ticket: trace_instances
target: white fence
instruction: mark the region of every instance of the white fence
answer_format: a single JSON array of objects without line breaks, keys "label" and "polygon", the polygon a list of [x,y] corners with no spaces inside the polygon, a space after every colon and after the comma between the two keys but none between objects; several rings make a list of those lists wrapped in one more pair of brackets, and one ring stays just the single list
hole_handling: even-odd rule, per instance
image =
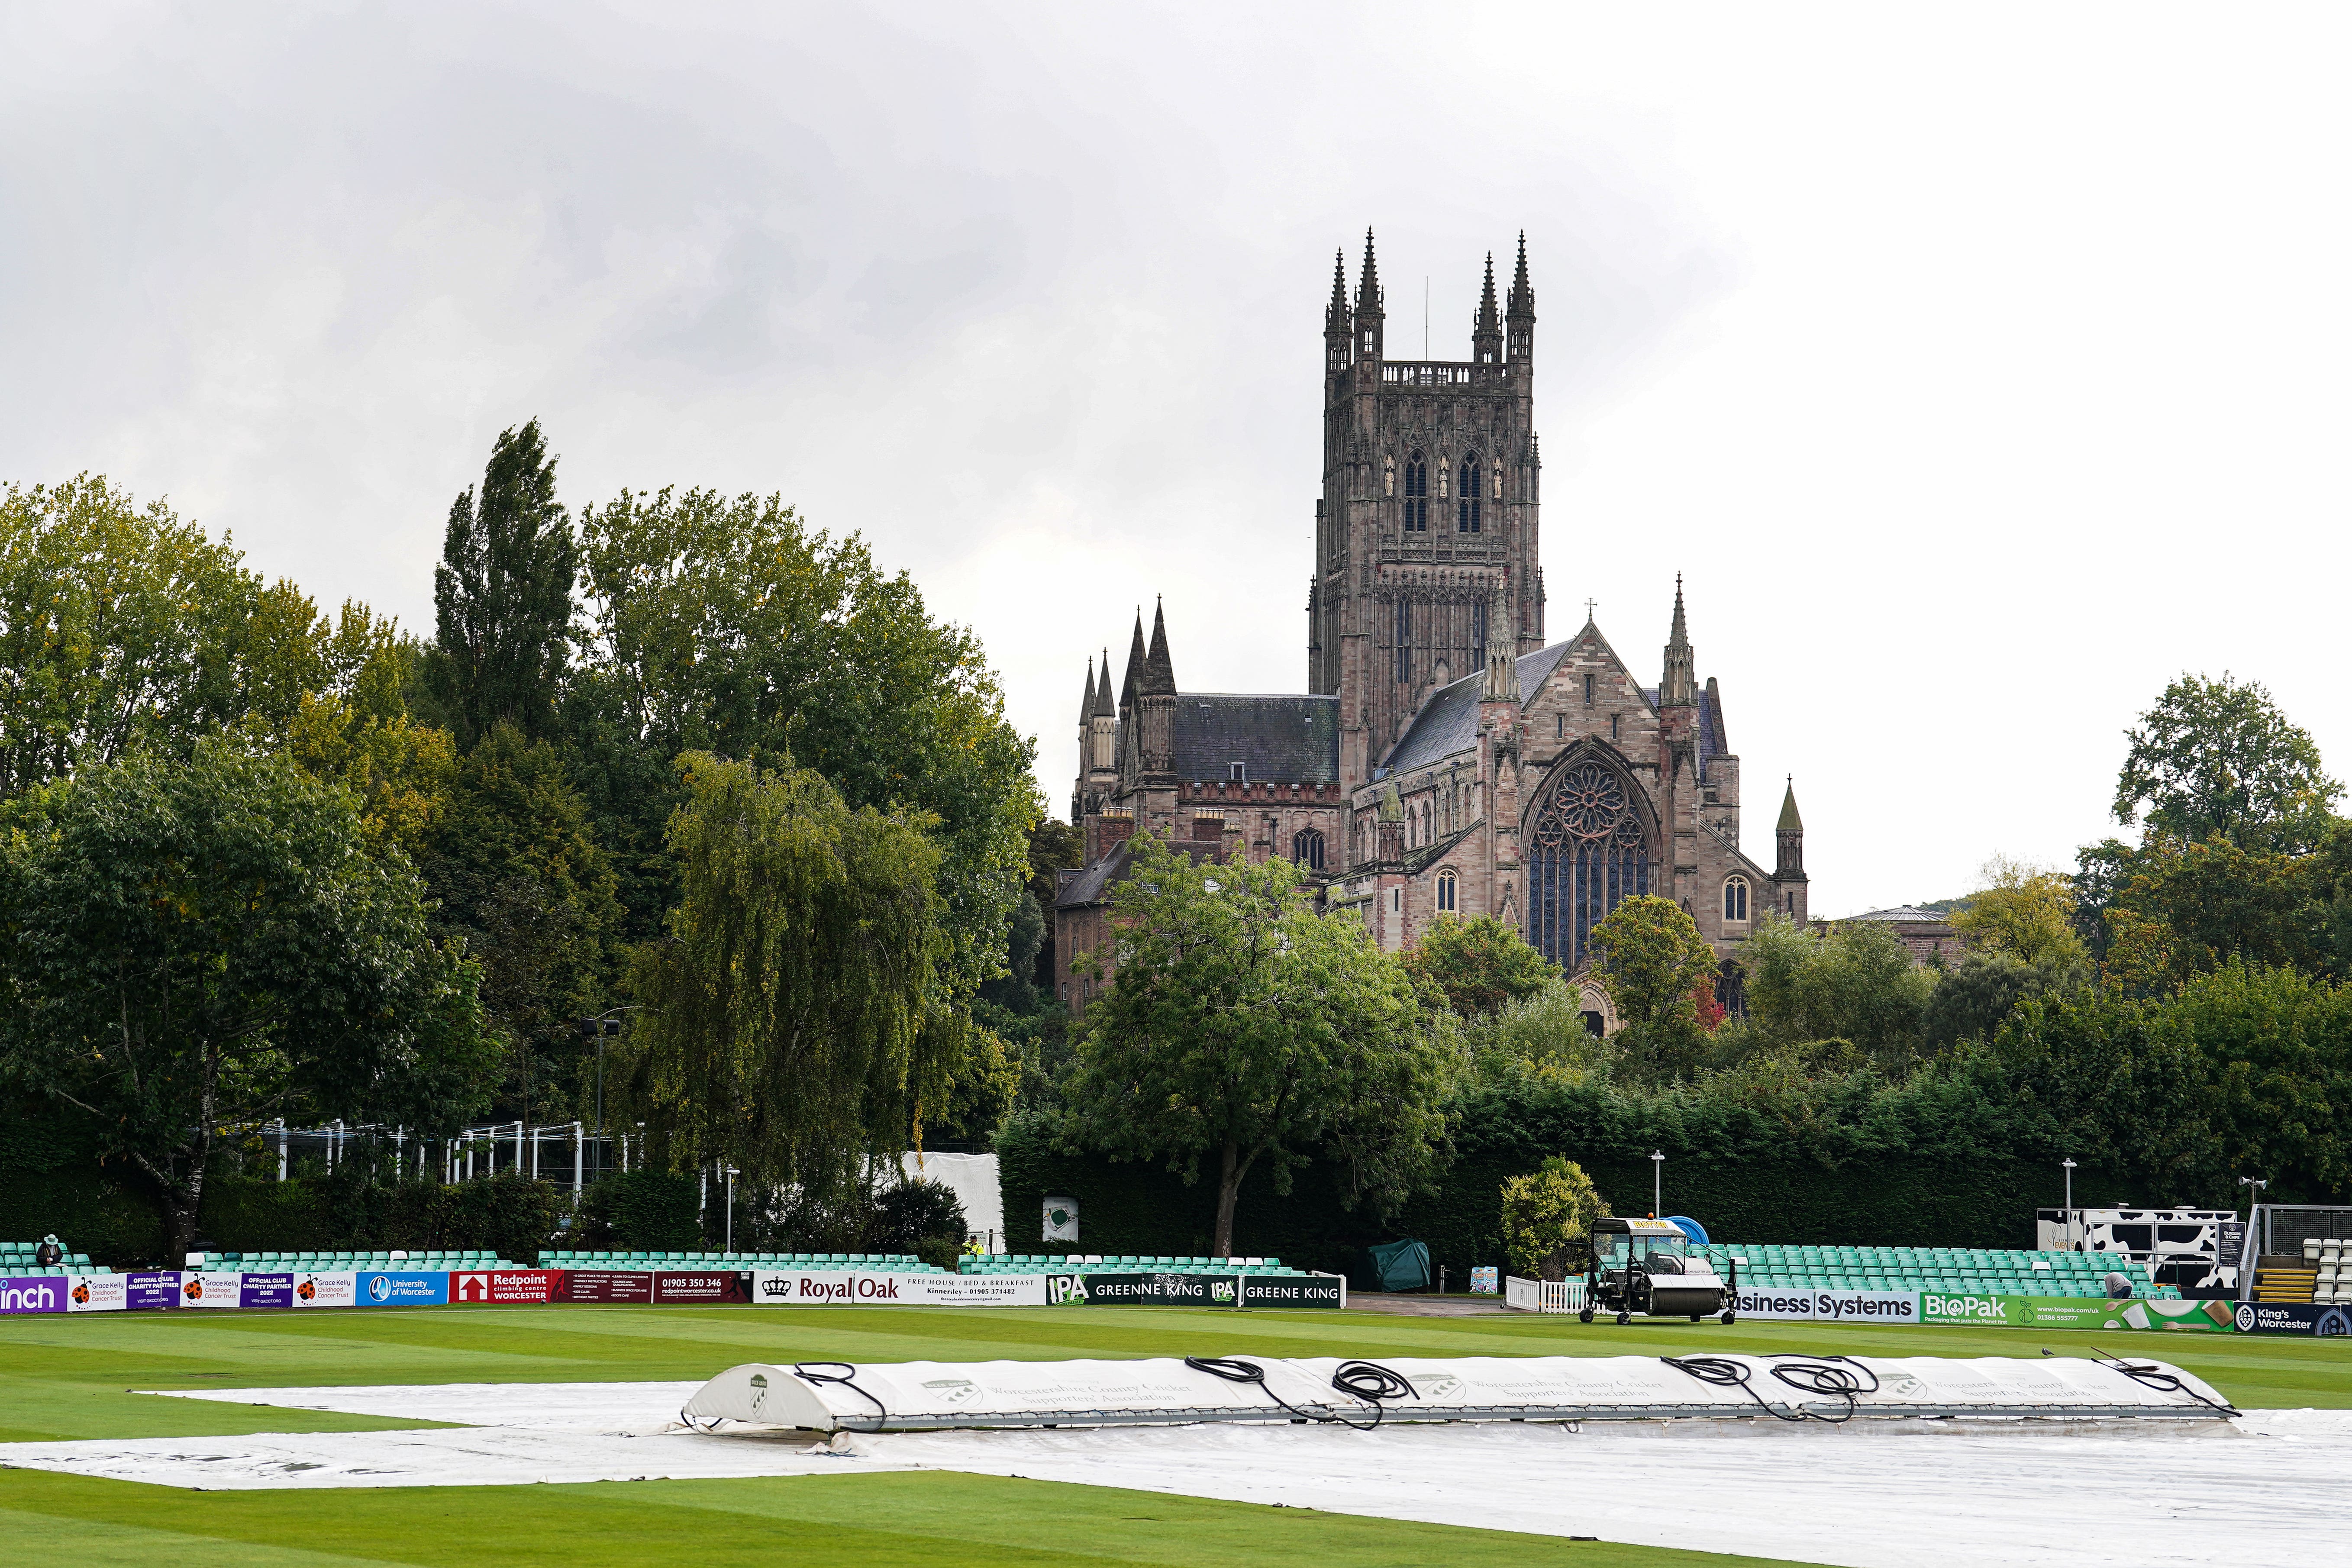
[{"label": "white fence", "polygon": [[1586,1282],[1581,1279],[1553,1281],[1526,1279],[1514,1276],[1506,1278],[1504,1296],[1507,1309],[1545,1313],[1566,1313],[1580,1310],[1584,1304]]}]

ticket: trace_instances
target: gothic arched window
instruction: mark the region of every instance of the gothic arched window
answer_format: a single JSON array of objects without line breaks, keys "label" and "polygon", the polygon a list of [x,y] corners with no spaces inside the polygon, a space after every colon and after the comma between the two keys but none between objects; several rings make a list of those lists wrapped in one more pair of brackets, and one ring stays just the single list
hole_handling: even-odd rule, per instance
[{"label": "gothic arched window", "polygon": [[1478,457],[1472,453],[1462,460],[1458,488],[1457,531],[1465,533],[1481,532],[1481,510],[1483,496]]},{"label": "gothic arched window", "polygon": [[1318,829],[1307,828],[1294,834],[1292,849],[1294,863],[1306,869],[1318,871],[1323,868],[1325,861],[1325,846],[1324,836]]},{"label": "gothic arched window", "polygon": [[1435,884],[1435,907],[1438,913],[1455,913],[1457,907],[1457,879],[1454,871],[1449,869],[1440,872]]},{"label": "gothic arched window", "polygon": [[1404,493],[1403,527],[1405,531],[1425,531],[1428,524],[1428,472],[1426,460],[1421,450],[1414,450],[1407,458],[1404,472]]},{"label": "gothic arched window", "polygon": [[1548,958],[1573,974],[1588,959],[1591,929],[1626,898],[1648,893],[1649,846],[1630,784],[1599,761],[1573,765],[1558,780],[1534,816],[1531,832],[1527,915],[1529,942]]},{"label": "gothic arched window", "polygon": [[1723,912],[1726,922],[1745,922],[1748,917],[1748,884],[1745,877],[1735,875],[1725,880],[1723,891]]}]

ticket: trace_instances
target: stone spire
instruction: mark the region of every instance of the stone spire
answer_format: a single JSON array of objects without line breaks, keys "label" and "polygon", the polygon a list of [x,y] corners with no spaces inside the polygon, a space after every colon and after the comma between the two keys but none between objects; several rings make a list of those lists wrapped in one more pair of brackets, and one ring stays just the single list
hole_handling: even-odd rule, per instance
[{"label": "stone spire", "polygon": [[1500,364],[1503,330],[1501,315],[1496,301],[1492,253],[1486,255],[1483,290],[1473,328],[1474,363],[1480,364]]},{"label": "stone spire", "polygon": [[1487,637],[1485,657],[1486,679],[1482,700],[1487,701],[1508,700],[1516,703],[1521,696],[1517,674],[1516,638],[1512,630],[1513,619],[1512,605],[1507,595],[1497,595],[1490,602],[1486,620]]},{"label": "stone spire", "polygon": [[1091,710],[1093,717],[1116,718],[1117,710],[1108,676],[1109,661],[1107,647],[1103,650],[1101,661],[1101,675],[1095,706]]},{"label": "stone spire", "polygon": [[1801,834],[1804,828],[1793,794],[1793,774],[1788,777],[1787,788],[1776,828],[1776,832]]},{"label": "stone spire", "polygon": [[1089,655],[1087,665],[1085,693],[1082,699],[1081,714],[1082,724],[1095,715],[1098,698],[1098,692],[1093,659]]},{"label": "stone spire", "polygon": [[1350,321],[1344,272],[1344,250],[1335,250],[1335,269],[1332,297],[1327,308],[1326,335],[1335,334],[1344,338],[1349,330]]},{"label": "stone spire", "polygon": [[1156,601],[1152,635],[1139,690],[1140,695],[1172,696],[1178,691],[1173,677],[1164,623],[1164,611]]},{"label": "stone spire", "polygon": [[1688,706],[1696,702],[1695,655],[1687,635],[1681,576],[1678,573],[1669,642],[1664,648],[1664,665],[1660,697],[1661,707]]},{"label": "stone spire", "polygon": [[1376,359],[1383,356],[1382,339],[1385,315],[1383,295],[1378,278],[1372,232],[1368,226],[1364,260],[1353,313],[1354,325],[1358,339],[1356,346],[1360,357]]},{"label": "stone spire", "polygon": [[1146,647],[1139,605],[1118,704],[1123,712],[1130,709],[1138,692],[1138,684],[1142,678],[1147,659]]},{"label": "stone spire", "polygon": [[[1793,778],[1790,774],[1776,829],[1778,860],[1773,880],[1781,883],[1802,883],[1808,880],[1803,868],[1802,853],[1803,827],[1793,794]],[[1801,922],[1803,910],[1791,903],[1788,912]]]},{"label": "stone spire", "polygon": [[1506,316],[1508,327],[1508,354],[1514,364],[1531,360],[1533,329],[1536,321],[1534,296],[1528,274],[1525,233],[1521,231],[1518,242],[1517,269],[1507,298]]}]

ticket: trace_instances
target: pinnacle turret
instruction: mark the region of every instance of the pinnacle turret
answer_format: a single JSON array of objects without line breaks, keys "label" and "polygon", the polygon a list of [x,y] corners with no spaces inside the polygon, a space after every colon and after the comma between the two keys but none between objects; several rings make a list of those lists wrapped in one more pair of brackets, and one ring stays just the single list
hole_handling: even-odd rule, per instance
[{"label": "pinnacle turret", "polygon": [[1502,355],[1503,323],[1496,301],[1492,255],[1490,251],[1486,257],[1482,295],[1473,325],[1474,362],[1482,364],[1499,364]]},{"label": "pinnacle turret", "polygon": [[1327,309],[1327,332],[1344,337],[1349,330],[1350,321],[1345,279],[1344,249],[1335,251],[1335,269],[1333,292]]},{"label": "pinnacle turret", "polygon": [[1678,573],[1669,642],[1664,648],[1664,673],[1660,697],[1661,706],[1687,706],[1696,701],[1695,656],[1687,634],[1681,577]]},{"label": "pinnacle turret", "polygon": [[1109,661],[1107,647],[1102,652],[1100,682],[1095,707],[1090,710],[1093,717],[1116,718],[1117,709],[1108,675]]},{"label": "pinnacle turret", "polygon": [[1360,326],[1366,319],[1384,319],[1384,303],[1377,272],[1372,230],[1368,226],[1363,266],[1355,304],[1355,313]]},{"label": "pinnacle turret", "polygon": [[1508,312],[1513,317],[1533,317],[1535,302],[1528,271],[1525,233],[1521,231],[1518,239],[1516,274],[1508,294]]},{"label": "pinnacle turret", "polygon": [[1802,833],[1803,826],[1793,794],[1793,774],[1789,774],[1784,799],[1775,832],[1787,833]]},{"label": "pinnacle turret", "polygon": [[1143,695],[1173,696],[1177,692],[1168,645],[1162,608],[1156,603],[1152,636],[1139,691]]},{"label": "pinnacle turret", "polygon": [[1131,646],[1123,679],[1119,702],[1122,712],[1130,710],[1146,667],[1147,653],[1139,605],[1133,633]]},{"label": "pinnacle turret", "polygon": [[1082,724],[1095,715],[1098,700],[1098,692],[1093,659],[1089,655],[1086,681],[1086,688],[1082,701],[1080,717]]}]

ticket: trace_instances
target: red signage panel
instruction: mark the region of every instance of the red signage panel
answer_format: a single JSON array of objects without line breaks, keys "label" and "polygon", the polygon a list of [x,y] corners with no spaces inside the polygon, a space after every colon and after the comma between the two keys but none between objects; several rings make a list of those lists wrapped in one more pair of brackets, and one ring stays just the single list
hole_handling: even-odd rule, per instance
[{"label": "red signage panel", "polygon": [[561,1299],[572,1301],[645,1304],[653,1301],[655,1276],[646,1273],[593,1270],[572,1270],[562,1274]]},{"label": "red signage panel", "polygon": [[659,1304],[698,1304],[741,1303],[751,1300],[750,1278],[748,1273],[723,1271],[659,1273],[654,1276],[653,1300]]},{"label": "red signage panel", "polygon": [[454,1303],[542,1303],[562,1299],[561,1289],[563,1274],[557,1270],[497,1270],[493,1271],[453,1271],[450,1275],[450,1300]]}]

